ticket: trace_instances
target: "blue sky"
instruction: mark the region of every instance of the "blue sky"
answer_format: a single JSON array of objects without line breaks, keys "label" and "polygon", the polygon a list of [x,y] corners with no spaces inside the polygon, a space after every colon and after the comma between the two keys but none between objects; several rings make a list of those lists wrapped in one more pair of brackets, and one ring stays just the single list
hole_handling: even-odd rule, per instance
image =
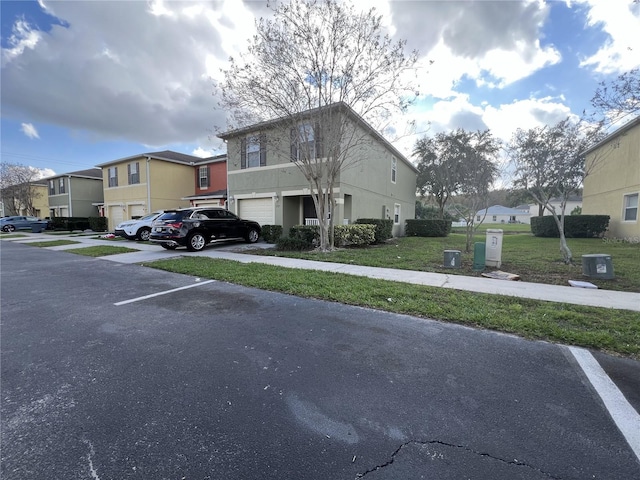
[{"label": "blue sky", "polygon": [[[0,2],[2,59],[1,120],[1,161],[32,166],[50,174],[85,169],[107,161],[144,152],[168,149],[203,157],[224,152],[224,144],[214,136],[215,129],[226,129],[226,115],[217,105],[213,84],[230,56],[245,50],[256,18],[270,14],[265,2],[232,0],[207,2],[161,1],[4,1]],[[599,81],[607,81],[640,65],[640,4],[637,0],[507,1],[432,1],[374,0],[370,2],[383,16],[385,28],[421,53],[420,99],[404,118],[396,118],[397,125],[414,120],[417,133],[390,141],[408,157],[418,136],[458,128],[489,128],[499,139],[508,140],[516,128],[528,128],[558,121],[587,109]]]}]

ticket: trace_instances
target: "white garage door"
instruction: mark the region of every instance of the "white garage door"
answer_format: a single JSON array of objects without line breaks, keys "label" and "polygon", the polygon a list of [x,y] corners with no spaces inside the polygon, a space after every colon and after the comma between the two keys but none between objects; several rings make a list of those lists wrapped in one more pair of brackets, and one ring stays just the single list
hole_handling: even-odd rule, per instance
[{"label": "white garage door", "polygon": [[69,217],[69,211],[68,207],[60,207],[60,217]]},{"label": "white garage door", "polygon": [[145,207],[142,205],[132,205],[130,208],[130,214],[131,218],[137,217],[141,217],[145,215]]},{"label": "white garage door", "polygon": [[261,225],[274,225],[274,219],[273,200],[270,198],[262,198],[260,199],[242,199],[238,200],[239,204],[239,216],[244,219],[256,221]]},{"label": "white garage door", "polygon": [[109,222],[109,226],[110,230],[113,230],[117,224],[122,222],[124,220],[123,215],[123,210],[121,206],[113,206],[109,208],[108,216]]}]

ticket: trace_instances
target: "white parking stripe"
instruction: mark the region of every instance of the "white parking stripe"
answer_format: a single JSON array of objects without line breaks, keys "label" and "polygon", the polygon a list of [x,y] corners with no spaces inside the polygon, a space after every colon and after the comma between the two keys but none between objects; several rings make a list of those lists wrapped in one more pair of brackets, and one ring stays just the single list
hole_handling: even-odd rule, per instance
[{"label": "white parking stripe", "polygon": [[151,298],[159,296],[164,295],[178,291],[187,289],[203,285],[210,283],[215,282],[215,280],[207,280],[209,281],[199,282],[195,284],[177,288],[144,296],[131,299],[115,303],[114,304],[115,306],[119,306]]},{"label": "white parking stripe", "polygon": [[625,438],[638,459],[640,461],[640,416],[631,405],[595,359],[590,352],[584,349],[575,347],[568,347],[574,357],[599,395],[617,426]]}]

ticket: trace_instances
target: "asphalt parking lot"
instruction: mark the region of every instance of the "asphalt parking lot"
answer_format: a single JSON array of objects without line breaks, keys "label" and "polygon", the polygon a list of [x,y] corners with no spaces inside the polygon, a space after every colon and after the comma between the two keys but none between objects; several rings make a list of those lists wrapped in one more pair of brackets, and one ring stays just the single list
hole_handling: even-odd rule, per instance
[{"label": "asphalt parking lot", "polygon": [[[640,462],[569,348],[427,320],[277,294],[125,264],[3,243],[1,251],[2,363],[2,479],[213,478],[330,478],[627,479],[640,477]],[[595,355],[637,408],[638,362]]]}]

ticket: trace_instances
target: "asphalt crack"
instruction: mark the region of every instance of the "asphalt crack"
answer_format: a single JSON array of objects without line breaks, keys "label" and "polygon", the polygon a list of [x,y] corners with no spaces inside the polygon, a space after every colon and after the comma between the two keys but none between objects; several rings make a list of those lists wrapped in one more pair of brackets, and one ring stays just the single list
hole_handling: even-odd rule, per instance
[{"label": "asphalt crack", "polygon": [[562,480],[562,479],[540,469],[521,461],[515,460],[507,460],[492,455],[488,453],[480,452],[463,445],[457,445],[436,440],[428,441],[420,441],[412,440],[401,444],[392,454],[390,460],[385,463],[376,466],[362,473],[356,474],[356,479],[362,478],[369,474],[389,466],[394,463],[396,457],[401,451],[404,448],[411,445],[438,445],[460,449],[478,456],[488,458],[499,462],[506,465],[510,465],[527,468],[535,471],[543,475],[552,480]]}]

